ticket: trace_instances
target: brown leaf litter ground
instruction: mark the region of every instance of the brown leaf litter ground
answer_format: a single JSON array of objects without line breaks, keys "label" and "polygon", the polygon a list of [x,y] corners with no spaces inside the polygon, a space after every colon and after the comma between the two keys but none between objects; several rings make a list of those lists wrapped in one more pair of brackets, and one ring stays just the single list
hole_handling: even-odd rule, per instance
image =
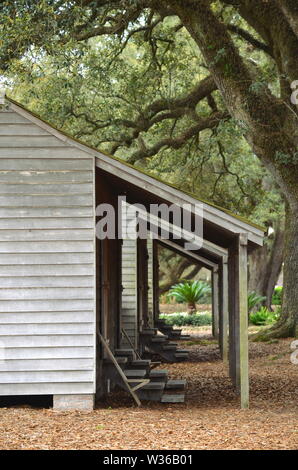
[{"label": "brown leaf litter ground", "polygon": [[298,449],[298,366],[290,363],[290,340],[281,340],[276,343],[250,343],[250,364],[251,402],[249,410],[239,410],[239,399],[235,394],[225,367],[219,357],[218,347],[205,331],[182,345],[191,350],[190,361],[183,363],[162,365],[169,370],[170,378],[187,378],[186,403],[177,405],[164,405],[157,403],[147,403],[137,410],[124,392],[112,394],[106,402],[99,403],[96,410],[92,412],[58,412],[51,409],[17,405],[0,408],[0,449],[103,449],[107,450],[124,449],[168,450],[221,449],[246,449],[250,450],[291,449]]}]

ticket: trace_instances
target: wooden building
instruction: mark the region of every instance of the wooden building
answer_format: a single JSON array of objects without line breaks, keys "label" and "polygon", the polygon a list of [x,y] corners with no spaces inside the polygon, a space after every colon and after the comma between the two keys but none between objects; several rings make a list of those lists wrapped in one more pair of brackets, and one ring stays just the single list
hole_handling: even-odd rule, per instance
[{"label": "wooden building", "polygon": [[[148,293],[140,288],[148,283],[148,260],[145,256],[146,242],[139,242],[137,251],[131,246],[136,260],[132,278],[127,276],[121,237],[111,237],[101,241],[96,238],[96,207],[100,204],[110,204],[117,210],[120,196],[125,196],[129,204],[139,203],[147,207],[151,204],[197,204],[197,199],[150,176],[115,158],[106,155],[75,140],[46,123],[14,101],[6,98],[0,109],[0,390],[0,396],[31,395],[53,395],[55,408],[93,408],[95,395],[100,396],[121,381],[135,399],[146,397],[146,387],[150,390],[150,364],[123,346],[122,322],[126,312],[136,308],[139,320],[148,306]],[[247,278],[247,253],[263,243],[263,229],[209,203],[202,202],[204,213],[203,245],[197,252],[184,250],[183,240],[155,240],[152,246],[152,277],[150,271],[152,319],[158,315],[157,294],[156,243],[162,243],[197,260],[213,270],[214,285],[218,287],[215,296],[216,325],[224,358],[229,359],[231,378],[240,394],[243,408],[248,406]],[[122,284],[130,293],[125,299],[122,294]],[[138,347],[138,336],[141,332],[137,328],[134,346]],[[229,349],[227,345],[227,321],[229,325]],[[143,374],[139,373],[141,363],[147,369]],[[173,224],[168,231],[176,231]],[[124,367],[128,360],[130,369]]]}]

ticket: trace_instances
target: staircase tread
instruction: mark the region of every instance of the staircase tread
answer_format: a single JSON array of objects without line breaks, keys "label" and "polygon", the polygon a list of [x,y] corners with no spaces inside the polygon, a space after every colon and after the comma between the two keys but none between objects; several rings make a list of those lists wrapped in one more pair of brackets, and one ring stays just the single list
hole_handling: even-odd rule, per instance
[{"label": "staircase tread", "polygon": [[168,338],[165,336],[157,336],[153,338],[152,337],[151,342],[157,343],[160,343],[165,342]]},{"label": "staircase tread", "polygon": [[[127,357],[123,357],[121,356],[119,357],[115,356],[116,361],[120,364],[126,364],[128,361]],[[104,363],[107,364],[113,364],[112,360],[107,358],[105,360],[104,358]]]},{"label": "staircase tread", "polygon": [[183,403],[185,400],[185,394],[168,394],[164,393],[161,399],[162,404],[163,403]]},{"label": "staircase tread", "polygon": [[140,369],[125,369],[124,372],[124,374],[128,377],[134,378],[137,377],[144,378],[146,374],[146,370]]},{"label": "staircase tread", "polygon": [[163,382],[149,382],[149,383],[140,389],[141,390],[163,390],[165,387],[165,383]]},{"label": "staircase tread", "polygon": [[134,354],[134,351],[131,349],[116,349],[115,351],[115,355],[117,356],[126,355]]},{"label": "staircase tread", "polygon": [[144,366],[149,367],[151,365],[151,361],[150,359],[146,360],[148,359],[136,359],[138,360],[134,360],[130,362],[130,365],[133,366]]},{"label": "staircase tread", "polygon": [[150,378],[153,377],[163,376],[168,374],[168,370],[164,369],[160,369],[158,370],[154,370],[150,372]]},{"label": "staircase tread", "polygon": [[180,389],[184,389],[186,385],[186,380],[182,380],[184,379],[180,380],[168,380],[166,384],[166,389],[173,389],[177,388]]}]

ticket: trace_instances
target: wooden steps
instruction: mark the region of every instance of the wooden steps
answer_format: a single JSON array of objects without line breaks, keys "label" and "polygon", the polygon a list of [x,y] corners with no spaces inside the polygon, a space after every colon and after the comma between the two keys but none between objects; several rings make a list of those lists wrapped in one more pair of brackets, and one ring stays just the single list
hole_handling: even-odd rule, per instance
[{"label": "wooden steps", "polygon": [[186,380],[168,380],[166,384],[166,389],[171,389],[184,390],[186,385]]},{"label": "wooden steps", "polygon": [[184,403],[185,399],[185,395],[184,393],[182,394],[163,394],[163,396],[161,398],[161,403]]},{"label": "wooden steps", "polygon": [[187,335],[183,335],[182,333],[182,329],[174,328],[173,326],[166,324],[165,320],[160,319],[156,321],[156,325],[161,333],[163,333],[167,335],[170,340],[189,340],[191,336]]},{"label": "wooden steps", "polygon": [[[143,359],[135,359],[135,354],[133,350],[127,349],[117,349],[115,352],[115,358],[122,370],[131,387],[134,389],[139,400],[142,400],[166,403],[183,403],[181,391],[185,389],[186,380],[168,380],[168,371],[165,369],[152,368],[161,364],[159,363],[153,363],[149,360]],[[112,361],[104,359],[103,363],[104,365],[105,377],[110,380],[113,385],[111,389],[116,385],[127,392],[127,387],[124,382]],[[156,342],[154,347],[160,347],[160,343]],[[145,335],[148,339],[151,335]]]},{"label": "wooden steps", "polygon": [[[188,358],[188,351],[178,349],[178,344],[169,341],[168,335],[164,334],[157,334],[155,330],[151,329],[146,329],[140,333],[140,339],[141,347],[142,351],[146,354],[157,355],[166,362],[177,362],[185,360]],[[154,331],[154,334],[151,333]]]}]

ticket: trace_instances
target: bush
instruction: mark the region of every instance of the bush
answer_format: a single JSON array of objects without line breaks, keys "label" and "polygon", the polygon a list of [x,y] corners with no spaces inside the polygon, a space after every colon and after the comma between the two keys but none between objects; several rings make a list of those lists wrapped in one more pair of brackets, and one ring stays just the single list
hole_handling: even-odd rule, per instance
[{"label": "bush", "polygon": [[274,293],[272,299],[272,305],[282,305],[283,291],[283,287],[281,286],[277,286],[276,288],[275,286]]},{"label": "bush", "polygon": [[266,307],[262,307],[259,311],[250,314],[250,322],[255,325],[261,326],[264,325],[268,325],[274,323],[278,320],[279,316],[279,312],[273,312],[269,311]]},{"label": "bush", "polygon": [[176,313],[174,314],[161,314],[160,319],[164,320],[168,325],[175,326],[208,326],[212,324],[212,315],[209,313],[203,313],[190,315],[181,313]]},{"label": "bush", "polygon": [[266,297],[260,295],[253,291],[249,293],[248,298],[248,312],[250,313],[253,309],[266,300]]},{"label": "bush", "polygon": [[198,280],[196,281],[184,281],[180,283],[173,285],[170,290],[168,296],[169,298],[174,297],[178,303],[187,303],[188,307],[190,313],[195,313],[196,309],[196,303],[201,301],[211,294],[211,289],[210,285],[204,282]]}]

